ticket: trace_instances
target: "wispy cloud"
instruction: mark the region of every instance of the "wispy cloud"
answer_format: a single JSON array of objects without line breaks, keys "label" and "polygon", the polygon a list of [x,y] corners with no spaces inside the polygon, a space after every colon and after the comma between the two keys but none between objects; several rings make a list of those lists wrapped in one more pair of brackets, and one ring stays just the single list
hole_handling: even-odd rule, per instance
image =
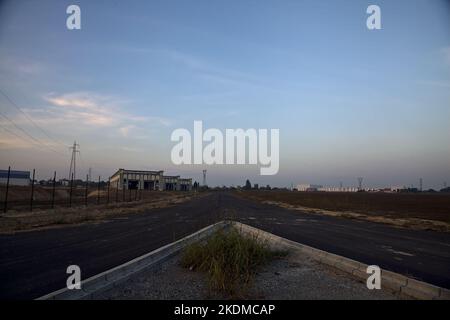
[{"label": "wispy cloud", "polygon": [[46,71],[46,67],[43,63],[26,59],[4,55],[0,55],[0,69],[6,72],[23,75],[36,75],[41,74]]},{"label": "wispy cloud", "polygon": [[[46,111],[53,116],[46,119],[50,121],[57,119],[63,119],[66,121],[75,122],[89,126],[98,127],[116,127],[120,129],[127,128],[127,132],[131,127],[135,127],[140,124],[148,124],[168,126],[171,122],[167,119],[160,117],[133,114],[123,111],[125,109],[124,105],[128,104],[128,101],[114,96],[102,95],[90,92],[77,92],[60,95],[52,94],[45,95],[44,99],[51,104]],[[125,136],[123,130],[118,131]]]},{"label": "wispy cloud", "polygon": [[249,73],[227,67],[224,67],[217,63],[213,63],[205,58],[194,55],[170,48],[135,47],[131,46],[116,46],[115,49],[124,51],[128,53],[151,55],[154,55],[161,59],[167,59],[176,64],[188,69],[195,75],[208,81],[213,81],[221,84],[225,84],[242,87],[242,86],[269,89],[270,87],[265,84],[267,80]]},{"label": "wispy cloud", "polygon": [[123,135],[121,136],[128,137],[130,130],[134,129],[136,127],[133,125],[128,125],[126,126],[120,127],[119,130],[119,132]]},{"label": "wispy cloud", "polygon": [[[52,93],[44,95],[43,100],[47,102],[45,106],[30,108],[23,107],[22,110],[31,116],[34,123],[58,138],[59,141],[75,136],[79,137],[85,134],[92,137],[93,141],[100,141],[105,138],[122,138],[126,140],[116,140],[117,143],[126,143],[147,140],[151,137],[150,132],[154,129],[172,125],[172,121],[163,117],[133,114],[126,110],[130,102],[118,97],[103,95],[91,92],[73,92],[75,93],[58,94]],[[0,139],[0,149],[9,148],[19,149],[32,147],[35,143],[27,137],[9,122],[1,120],[2,127],[0,131],[4,131]],[[33,135],[42,143],[54,149],[62,150],[61,145],[43,135],[41,131],[32,126],[28,119],[17,113],[8,116],[14,123]]]}]

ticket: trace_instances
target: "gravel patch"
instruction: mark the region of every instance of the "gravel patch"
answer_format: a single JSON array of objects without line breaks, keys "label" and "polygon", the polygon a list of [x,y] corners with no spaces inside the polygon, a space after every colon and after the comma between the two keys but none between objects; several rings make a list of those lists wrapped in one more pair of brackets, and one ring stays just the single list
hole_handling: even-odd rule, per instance
[{"label": "gravel patch", "polygon": [[[377,300],[398,299],[397,295],[384,290],[368,290],[365,284],[353,277],[338,270],[319,263],[306,256],[295,253],[291,253],[285,257],[277,259],[267,265],[260,268],[253,281],[244,291],[244,295],[239,298],[252,299],[298,300],[337,299],[351,300],[364,299]],[[209,290],[207,279],[204,273],[182,268],[179,264],[179,255],[168,261],[139,273],[111,289],[97,295],[95,299],[132,300],[150,300],[169,299],[178,300],[191,299],[195,300],[214,299],[224,299],[228,298]]]}]

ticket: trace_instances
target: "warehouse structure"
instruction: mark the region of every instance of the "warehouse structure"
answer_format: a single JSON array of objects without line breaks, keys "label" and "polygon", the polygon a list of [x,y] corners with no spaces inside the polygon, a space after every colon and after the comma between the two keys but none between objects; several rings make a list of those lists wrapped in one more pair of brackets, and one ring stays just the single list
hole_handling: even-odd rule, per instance
[{"label": "warehouse structure", "polygon": [[[30,185],[31,181],[30,176],[30,172],[28,171],[24,171],[10,170],[9,175],[9,185],[14,186],[26,186]],[[8,170],[0,170],[0,184],[7,184],[8,180]]]},{"label": "warehouse structure", "polygon": [[119,190],[126,189],[151,190],[171,190],[190,191],[192,188],[192,179],[180,178],[180,176],[164,176],[162,170],[158,171],[149,171],[135,170],[119,169],[111,178],[110,182],[112,188],[118,188]]},{"label": "warehouse structure", "polygon": [[322,185],[308,184],[298,184],[296,188],[299,191],[317,191],[321,188],[323,188],[323,186]]},{"label": "warehouse structure", "polygon": [[298,185],[297,186],[297,190],[300,191],[312,191],[333,192],[356,192],[360,190],[356,187],[347,187],[339,186],[341,187],[325,186],[313,184],[300,184]]}]

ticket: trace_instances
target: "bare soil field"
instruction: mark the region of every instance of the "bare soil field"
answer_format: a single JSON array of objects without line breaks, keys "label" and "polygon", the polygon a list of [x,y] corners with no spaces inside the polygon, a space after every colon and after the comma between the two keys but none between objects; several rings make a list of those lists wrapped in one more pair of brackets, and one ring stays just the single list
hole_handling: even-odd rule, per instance
[{"label": "bare soil field", "polygon": [[128,215],[141,213],[151,209],[168,207],[190,200],[191,198],[205,195],[207,193],[181,192],[172,191],[170,192],[151,191],[143,193],[142,201],[123,202],[85,206],[67,207],[55,207],[55,209],[37,209],[33,211],[19,211],[11,210],[6,213],[0,215],[0,233],[15,233],[15,232],[58,227],[66,225],[73,225],[82,223],[99,221]]},{"label": "bare soil field", "polygon": [[[77,186],[73,187],[71,192],[70,187],[64,186],[56,186],[54,194],[54,207],[82,206],[86,204],[91,205],[112,203],[115,202],[128,202],[138,200],[146,200],[155,198],[157,193],[152,191],[124,190],[118,190],[114,188],[109,189],[104,186],[99,189],[94,185],[90,185],[87,192],[85,186]],[[8,212],[12,210],[17,211],[30,211],[31,197],[32,193],[31,186],[10,186],[8,192],[7,204]],[[33,193],[33,209],[52,209],[53,188],[50,186],[39,186],[35,185]],[[6,189],[5,185],[0,185],[0,200],[1,210],[4,209]]]},{"label": "bare soil field", "polygon": [[366,192],[356,193],[307,192],[271,191],[244,191],[236,193],[241,197],[286,208],[314,214],[322,214],[384,223],[400,227],[405,227],[414,229],[442,231],[450,232],[450,194],[435,193],[370,193]]}]

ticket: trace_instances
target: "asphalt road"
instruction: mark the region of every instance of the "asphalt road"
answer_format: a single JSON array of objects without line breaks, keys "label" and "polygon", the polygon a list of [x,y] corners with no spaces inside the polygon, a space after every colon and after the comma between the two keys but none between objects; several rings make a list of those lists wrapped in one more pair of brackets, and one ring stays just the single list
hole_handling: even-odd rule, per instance
[{"label": "asphalt road", "polygon": [[395,228],[380,224],[334,217],[307,214],[241,199],[229,193],[213,193],[173,207],[153,210],[148,212],[98,223],[38,231],[20,233],[13,235],[0,235],[0,299],[32,299],[64,287],[68,276],[65,272],[68,265],[75,264],[79,265],[82,271],[82,278],[86,278],[130,260],[193,232],[220,219],[225,215],[283,237],[369,264],[375,265],[450,289],[450,234],[428,231],[418,231]]}]

